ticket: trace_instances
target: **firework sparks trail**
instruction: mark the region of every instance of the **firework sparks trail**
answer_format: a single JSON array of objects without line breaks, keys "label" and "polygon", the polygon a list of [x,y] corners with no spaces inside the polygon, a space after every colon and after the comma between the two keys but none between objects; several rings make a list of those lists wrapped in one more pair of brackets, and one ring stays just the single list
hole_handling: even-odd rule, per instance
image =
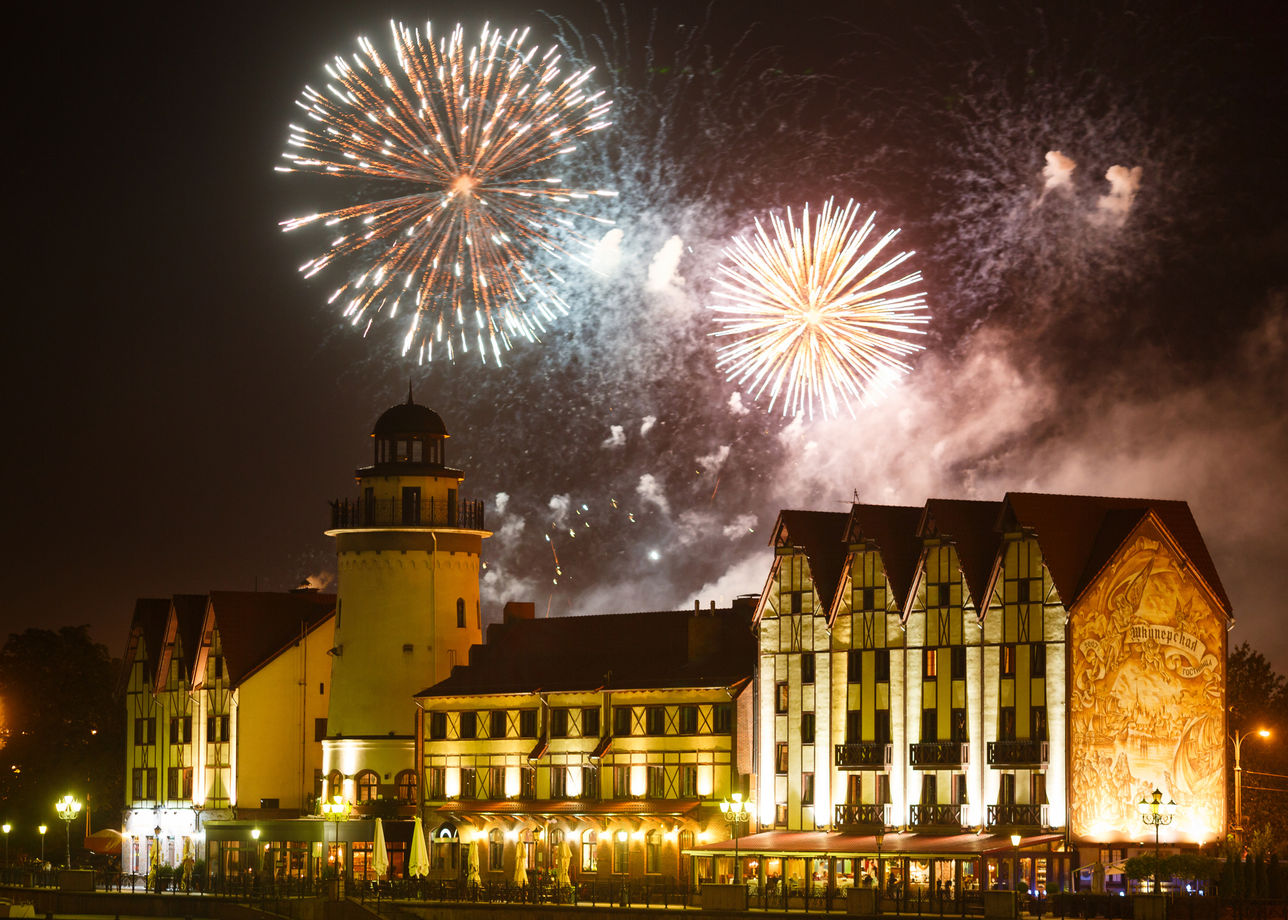
[{"label": "firework sparks trail", "polygon": [[569,308],[557,290],[561,278],[553,264],[566,258],[585,262],[590,247],[576,229],[581,220],[612,223],[589,213],[590,199],[615,192],[572,188],[557,173],[563,159],[578,149],[577,138],[606,127],[610,102],[588,85],[593,67],[564,74],[555,46],[543,53],[525,45],[527,30],[504,33],[485,25],[476,43],[467,42],[461,25],[442,37],[391,22],[396,60],[391,66],[365,37],[351,60],[337,56],[326,68],[329,79],[323,92],[307,86],[297,103],[308,121],[291,125],[284,172],[304,171],[351,180],[367,179],[385,182],[390,191],[354,205],[282,221],[286,232],[317,223],[340,229],[324,253],[300,266],[307,278],[338,260],[357,261],[363,268],[336,289],[327,302],[343,304],[343,314],[355,327],[365,321],[364,334],[378,314],[391,318],[410,309],[401,353],[416,349],[419,362],[432,360],[437,349],[450,360],[473,349],[498,364],[515,339],[533,340]]},{"label": "firework sparks trail", "polygon": [[769,230],[758,220],[752,238],[736,237],[719,272],[716,295],[722,302],[710,305],[720,328],[711,335],[732,337],[734,341],[718,349],[717,367],[725,368],[728,379],[747,384],[755,397],[768,390],[770,410],[781,397],[784,415],[837,417],[842,406],[850,413],[892,377],[911,369],[901,358],[924,347],[904,338],[928,322],[924,293],[902,293],[908,287],[921,281],[920,271],[893,278],[891,273],[915,254],[903,251],[878,264],[878,259],[900,231],[891,230],[867,247],[875,228],[873,212],[856,228],[860,208],[853,200],[838,209],[830,198],[811,224],[809,207],[804,208],[799,225],[789,208],[786,220],[771,215]]}]

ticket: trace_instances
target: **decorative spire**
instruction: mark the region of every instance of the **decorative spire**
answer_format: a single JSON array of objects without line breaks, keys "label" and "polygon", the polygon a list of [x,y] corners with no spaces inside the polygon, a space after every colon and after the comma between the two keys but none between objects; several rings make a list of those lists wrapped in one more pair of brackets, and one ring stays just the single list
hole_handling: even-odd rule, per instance
[{"label": "decorative spire", "polygon": [[407,404],[410,405],[414,404],[412,388],[412,380],[409,376],[408,397]]}]

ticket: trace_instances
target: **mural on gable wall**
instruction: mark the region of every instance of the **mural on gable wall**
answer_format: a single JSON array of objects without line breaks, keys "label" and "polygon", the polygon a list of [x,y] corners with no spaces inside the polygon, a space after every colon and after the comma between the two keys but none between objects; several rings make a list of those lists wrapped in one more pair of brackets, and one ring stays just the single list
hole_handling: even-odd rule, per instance
[{"label": "mural on gable wall", "polygon": [[1148,835],[1135,804],[1157,788],[1179,806],[1172,826],[1161,828],[1161,840],[1210,841],[1222,835],[1225,821],[1224,750],[1224,677],[1226,617],[1150,521],[1137,531],[1074,608],[1071,621],[1070,720],[1070,829],[1075,836],[1099,842],[1139,841]]}]

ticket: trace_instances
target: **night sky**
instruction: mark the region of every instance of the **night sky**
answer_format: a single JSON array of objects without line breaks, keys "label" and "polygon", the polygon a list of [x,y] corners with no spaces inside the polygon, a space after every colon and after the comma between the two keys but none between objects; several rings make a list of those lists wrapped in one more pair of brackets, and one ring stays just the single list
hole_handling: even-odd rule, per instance
[{"label": "night sky", "polygon": [[[466,470],[465,494],[489,505],[485,615],[518,598],[556,615],[666,608],[760,591],[769,565],[766,541],[779,507],[845,510],[850,500],[920,505],[928,496],[1000,499],[1008,489],[1132,495],[1189,500],[1236,609],[1236,632],[1288,671],[1288,636],[1278,626],[1288,588],[1288,347],[1284,15],[1276,3],[1094,3],[1043,12],[1023,4],[800,3],[776,13],[745,3],[608,6],[497,4],[264,4],[238,9],[183,5],[152,15],[109,4],[69,21],[55,4],[29,9],[6,56],[10,94],[6,402],[11,427],[2,632],[84,622],[119,655],[135,598],[222,589],[282,589],[335,572],[326,501],[354,493],[352,469],[368,462],[370,424],[408,390],[441,413],[450,432],[448,463]],[[275,172],[303,84],[323,82],[322,64],[366,35],[387,50],[389,20],[530,25],[543,46],[558,38],[615,98],[614,126],[587,143],[577,179],[618,189],[611,215],[623,233],[618,268],[605,279],[568,273],[570,316],[539,345],[520,345],[499,369],[466,361],[420,369],[398,356],[399,326],[375,324],[365,340],[324,303],[336,277],[303,281],[295,268],[322,248],[320,236],[280,233],[277,221],[319,207],[316,181]],[[917,255],[934,319],[911,374],[886,398],[839,422],[782,419],[714,371],[707,296],[726,241],[768,213],[833,196],[859,199]],[[1104,173],[1112,166],[1142,169],[1134,196],[1114,198]],[[1043,174],[1053,150],[1067,168]]]}]

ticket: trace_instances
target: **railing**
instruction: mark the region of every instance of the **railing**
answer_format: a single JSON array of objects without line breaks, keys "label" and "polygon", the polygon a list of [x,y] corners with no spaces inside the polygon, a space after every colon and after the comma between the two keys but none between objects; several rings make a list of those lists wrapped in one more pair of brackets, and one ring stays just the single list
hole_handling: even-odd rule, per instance
[{"label": "railing", "polygon": [[839,804],[835,806],[835,825],[843,830],[866,828],[882,828],[887,825],[886,816],[887,805],[854,803],[852,804]]},{"label": "railing", "polygon": [[841,769],[887,769],[892,761],[892,745],[888,743],[865,741],[834,745],[835,766]]},{"label": "railing", "polygon": [[450,527],[473,530],[484,530],[484,505],[482,501],[448,500],[431,499],[413,502],[394,497],[390,499],[338,499],[330,503],[332,529],[340,529],[389,526],[412,527]]},{"label": "railing", "polygon": [[1044,764],[1048,763],[1049,742],[1030,739],[988,742],[987,747],[987,760],[990,765],[1001,766],[1016,766]]},{"label": "railing", "polygon": [[959,766],[968,763],[968,744],[956,741],[934,741],[910,743],[910,760],[912,768],[937,768],[947,766]]},{"label": "railing", "polygon": [[910,824],[914,826],[948,826],[961,827],[962,806],[958,804],[921,804],[910,806]]},{"label": "railing", "polygon": [[1041,827],[1046,825],[1044,810],[1045,806],[1038,804],[1001,804],[987,806],[987,823],[989,827],[1002,826]]}]

